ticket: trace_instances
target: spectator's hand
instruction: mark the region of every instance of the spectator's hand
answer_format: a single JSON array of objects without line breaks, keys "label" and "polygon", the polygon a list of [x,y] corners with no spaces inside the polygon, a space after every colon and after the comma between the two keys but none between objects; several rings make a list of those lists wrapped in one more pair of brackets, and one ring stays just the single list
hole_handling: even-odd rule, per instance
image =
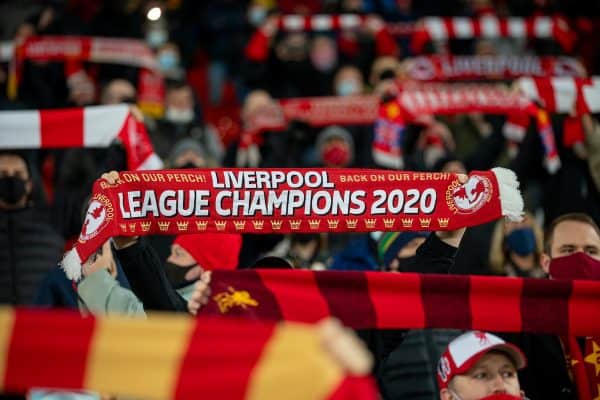
[{"label": "spectator's hand", "polygon": [[331,318],[327,318],[318,323],[318,330],[321,341],[321,346],[331,357],[347,371],[355,375],[361,375],[368,374],[373,364],[373,358],[370,352],[366,348],[363,342],[358,338],[354,332],[347,328],[343,327],[337,319]]},{"label": "spectator's hand", "polygon": [[110,245],[110,241],[106,241],[99,252],[88,258],[88,259],[82,266],[82,274],[86,277],[103,268],[109,270],[113,261],[111,251]]},{"label": "spectator's hand", "polygon": [[211,291],[210,287],[211,275],[211,271],[204,271],[201,275],[199,280],[195,283],[193,292],[187,304],[187,306],[189,313],[196,316],[201,307],[207,304],[210,298]]},{"label": "spectator's hand", "polygon": [[278,29],[278,24],[279,16],[277,15],[271,15],[266,18],[264,22],[261,26],[260,29],[263,33],[263,34],[269,38],[273,38],[276,33],[277,33]]},{"label": "spectator's hand", "polygon": [[[126,236],[118,236],[113,238],[113,242],[117,250],[121,250],[134,244],[138,241],[139,237],[137,236],[130,237]],[[110,185],[117,185],[121,183],[118,171],[110,171],[101,175],[101,179],[104,179]]]},{"label": "spectator's hand", "polygon": [[[466,227],[451,231],[436,231],[435,233],[442,241],[451,246],[458,248],[466,230]],[[460,184],[465,184],[468,180],[468,175],[464,174],[457,174],[457,178]]]},{"label": "spectator's hand", "polygon": [[385,23],[382,18],[377,15],[369,15],[366,19],[366,23],[365,25],[367,32],[374,36],[375,35],[385,27]]}]

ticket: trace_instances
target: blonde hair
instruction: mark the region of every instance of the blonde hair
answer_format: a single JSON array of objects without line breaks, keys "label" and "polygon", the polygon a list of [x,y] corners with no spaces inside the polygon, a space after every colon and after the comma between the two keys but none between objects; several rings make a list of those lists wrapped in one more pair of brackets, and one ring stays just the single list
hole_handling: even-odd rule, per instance
[{"label": "blonde hair", "polygon": [[[506,223],[504,219],[499,219],[496,224],[492,235],[490,244],[489,263],[490,271],[495,274],[502,275],[506,275],[505,266],[507,260],[504,242],[506,234]],[[525,220],[527,226],[531,227],[534,233],[535,241],[535,252],[536,260],[538,260],[543,252],[543,232],[541,228],[537,223],[533,216],[530,212],[525,212]]]}]

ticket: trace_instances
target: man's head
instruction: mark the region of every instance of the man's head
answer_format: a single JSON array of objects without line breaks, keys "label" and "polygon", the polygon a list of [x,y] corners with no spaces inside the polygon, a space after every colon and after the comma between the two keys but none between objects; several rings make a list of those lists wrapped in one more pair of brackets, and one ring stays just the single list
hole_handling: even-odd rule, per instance
[{"label": "man's head", "polygon": [[526,364],[525,355],[515,346],[505,342],[497,336],[488,333],[477,331],[471,331],[461,335],[450,342],[438,363],[437,374],[441,400],[480,400],[492,395],[506,394],[519,398],[522,396],[516,370],[523,368]]},{"label": "man's head", "polygon": [[130,82],[124,79],[114,79],[105,85],[102,92],[101,101],[102,104],[107,105],[126,103],[136,103],[136,89]]},{"label": "man's head", "polygon": [[184,138],[175,143],[168,157],[168,163],[170,168],[200,168],[207,167],[207,158],[205,149],[197,140],[190,138]]},{"label": "man's head", "polygon": [[17,209],[25,207],[33,186],[29,169],[25,158],[21,155],[17,153],[4,152],[0,154],[0,209],[4,210]]},{"label": "man's head", "polygon": [[195,117],[194,106],[195,108],[195,102],[193,92],[191,86],[184,82],[176,82],[170,84],[167,88],[166,94],[165,107],[166,111],[165,118],[171,122],[176,124],[181,123],[183,124],[192,122]]},{"label": "man's head", "polygon": [[555,260],[578,253],[585,254],[594,260],[600,261],[600,229],[593,219],[587,215],[582,213],[569,213],[556,218],[549,226],[545,234],[544,249],[544,253],[541,258],[541,263],[544,271],[552,276],[550,265]]},{"label": "man's head", "polygon": [[348,167],[354,161],[354,141],[350,133],[345,129],[339,126],[334,125],[326,128],[319,133],[317,137],[315,146],[320,160],[323,165],[327,167]]},{"label": "man's head", "polygon": [[346,65],[338,70],[334,77],[334,90],[336,95],[340,96],[361,95],[364,91],[364,80],[360,70],[356,67],[352,65]]}]

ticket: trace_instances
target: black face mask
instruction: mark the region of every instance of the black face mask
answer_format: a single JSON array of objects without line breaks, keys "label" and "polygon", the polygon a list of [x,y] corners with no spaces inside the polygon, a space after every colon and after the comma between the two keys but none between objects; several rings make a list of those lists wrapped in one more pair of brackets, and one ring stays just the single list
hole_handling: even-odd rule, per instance
[{"label": "black face mask", "polygon": [[176,264],[170,262],[166,262],[165,267],[165,271],[168,279],[171,284],[174,288],[180,288],[186,286],[193,281],[188,281],[185,277],[188,272],[193,268],[198,266],[197,262],[188,266],[180,266]]},{"label": "black face mask", "polygon": [[20,201],[26,194],[26,181],[20,178],[13,176],[5,176],[0,179],[0,199],[5,203],[9,205],[14,205]]}]

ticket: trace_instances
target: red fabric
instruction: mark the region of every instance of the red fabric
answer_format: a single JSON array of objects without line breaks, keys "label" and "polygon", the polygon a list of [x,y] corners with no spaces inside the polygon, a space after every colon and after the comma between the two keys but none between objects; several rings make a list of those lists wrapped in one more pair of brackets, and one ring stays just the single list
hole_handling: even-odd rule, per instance
[{"label": "red fabric", "polygon": [[[275,326],[271,324],[228,324],[214,320],[196,324],[194,331],[191,336],[188,348],[181,363],[179,376],[173,399],[198,399],[201,392],[203,397],[210,397],[210,392],[222,399],[244,399],[251,379],[253,370],[258,364],[264,348],[268,343],[272,336]],[[223,365],[224,354],[235,354],[235,362]]]},{"label": "red fabric", "polygon": [[[483,277],[473,276],[470,280],[470,296],[469,303],[472,310],[472,323],[477,326],[488,326],[487,330],[494,331],[501,331],[500,324],[505,330],[507,327],[512,331],[521,331],[522,325],[520,307],[520,298],[522,291],[522,280],[515,282],[508,279],[500,281],[492,282]],[[503,315],[502,322],[499,321],[498,315]]]},{"label": "red fabric", "polygon": [[378,56],[385,56],[400,57],[399,48],[395,40],[385,28],[378,31],[375,35],[376,52]]},{"label": "red fabric", "polygon": [[145,165],[151,157],[158,158],[154,153],[153,146],[143,121],[139,121],[130,113],[126,119],[118,135],[126,151],[127,161],[128,168],[132,170],[143,169],[149,169],[158,168],[163,165]]},{"label": "red fabric", "polygon": [[219,269],[226,270],[236,269],[239,261],[239,255],[242,244],[242,235],[235,234],[200,233],[202,234],[194,234],[180,235],[175,238],[174,243],[178,244],[186,250],[204,270],[215,270]]},{"label": "red fabric", "polygon": [[374,381],[371,377],[367,377],[347,376],[329,397],[329,400],[349,400],[353,399],[368,400],[376,400],[380,399],[377,387]]},{"label": "red fabric", "polygon": [[593,400],[590,389],[590,382],[587,375],[585,361],[582,355],[580,347],[575,336],[568,336],[567,338],[563,337],[562,341],[566,351],[568,367],[570,367],[576,387],[578,398],[580,400]]},{"label": "red fabric", "polygon": [[57,148],[80,147],[84,147],[83,141],[84,133],[84,108],[78,108],[76,109],[48,110],[43,110],[39,111],[40,117],[41,143],[41,148]]},{"label": "red fabric", "polygon": [[263,62],[267,60],[269,53],[270,39],[262,30],[258,29],[254,33],[246,46],[245,50],[245,54],[246,58],[252,61],[257,62]]},{"label": "red fabric", "polygon": [[566,57],[543,57],[529,56],[525,57],[507,56],[465,56],[446,55],[442,56],[421,56],[410,59],[407,71],[409,77],[416,80],[429,81],[476,80],[489,80],[512,79],[524,76],[570,76],[581,77],[585,72],[585,68],[577,59]]},{"label": "red fabric", "polygon": [[[450,328],[489,331],[543,333],[560,335],[589,336],[600,336],[600,282],[575,282],[538,279],[403,273],[277,270],[213,271],[211,282],[212,298],[201,311],[202,315],[220,315],[271,320],[283,319],[300,322],[312,322],[325,315],[335,316],[354,329]],[[240,302],[224,310],[220,308],[215,296],[221,293],[232,294],[230,287],[237,293],[245,291],[248,299],[256,300],[256,304],[243,307]],[[588,287],[586,291],[575,289],[581,283]],[[585,322],[576,322],[583,317]]]},{"label": "red fabric", "polygon": [[238,233],[341,232],[400,229],[400,218],[406,217],[414,221],[407,229],[414,230],[433,229],[451,230],[459,227],[476,225],[499,218],[503,214],[496,173],[489,171],[473,172],[464,185],[459,184],[454,173],[422,173],[403,171],[400,177],[393,171],[330,169],[281,169],[277,170],[225,169],[197,169],[193,170],[164,170],[148,172],[129,171],[120,173],[120,183],[111,186],[101,179],[95,182],[88,212],[76,249],[81,261],[85,260],[110,237],[120,235],[173,234],[205,232]]},{"label": "red fabric", "polygon": [[[39,310],[29,310],[16,313],[11,339],[6,356],[6,369],[3,384],[3,388],[9,388],[16,392],[24,392],[31,387],[74,389],[83,387],[90,345],[96,322],[92,318],[84,319],[74,318],[72,312],[58,311],[50,313]],[[61,368],[56,368],[56,360],[60,360]]]},{"label": "red fabric", "polygon": [[[286,270],[273,270],[269,279],[261,280],[265,288],[272,292],[278,302],[283,320],[293,320],[296,315],[302,314],[305,321],[310,323],[316,322],[329,315],[329,307],[326,301],[322,296],[313,273],[307,270],[296,270],[294,276],[294,280],[290,281]],[[312,306],[306,308],[306,302]]]},{"label": "red fabric", "polygon": [[585,368],[592,399],[597,399],[600,395],[600,373],[597,371],[600,367],[600,335],[595,337],[586,337],[585,339],[583,359],[585,363]]},{"label": "red fabric", "polygon": [[[540,36],[537,31],[536,26],[542,19],[546,19],[551,25],[551,36],[567,53],[571,52],[576,39],[576,35],[569,27],[563,17],[554,17],[534,16],[525,19],[521,18],[511,17],[510,19],[515,20],[519,19],[524,23],[526,32],[525,33],[527,38],[545,38],[545,36]],[[477,17],[470,18],[468,22],[473,33],[467,36],[459,36],[457,26],[458,22],[452,17],[427,17],[432,19],[439,20],[444,27],[447,34],[445,40],[461,38],[477,38],[481,36],[482,32],[481,25],[481,19]],[[414,54],[422,53],[424,45],[433,38],[428,30],[429,25],[423,20],[417,22],[417,27],[415,33],[412,38],[411,45]],[[509,29],[509,18],[496,18],[499,28],[499,37],[509,37],[512,33]],[[481,17],[490,18],[489,14]]]},{"label": "red fabric", "polygon": [[584,134],[582,122],[580,117],[573,117],[569,116],[564,119],[563,125],[563,142],[566,147],[571,147],[577,143],[585,143],[585,134]]}]

